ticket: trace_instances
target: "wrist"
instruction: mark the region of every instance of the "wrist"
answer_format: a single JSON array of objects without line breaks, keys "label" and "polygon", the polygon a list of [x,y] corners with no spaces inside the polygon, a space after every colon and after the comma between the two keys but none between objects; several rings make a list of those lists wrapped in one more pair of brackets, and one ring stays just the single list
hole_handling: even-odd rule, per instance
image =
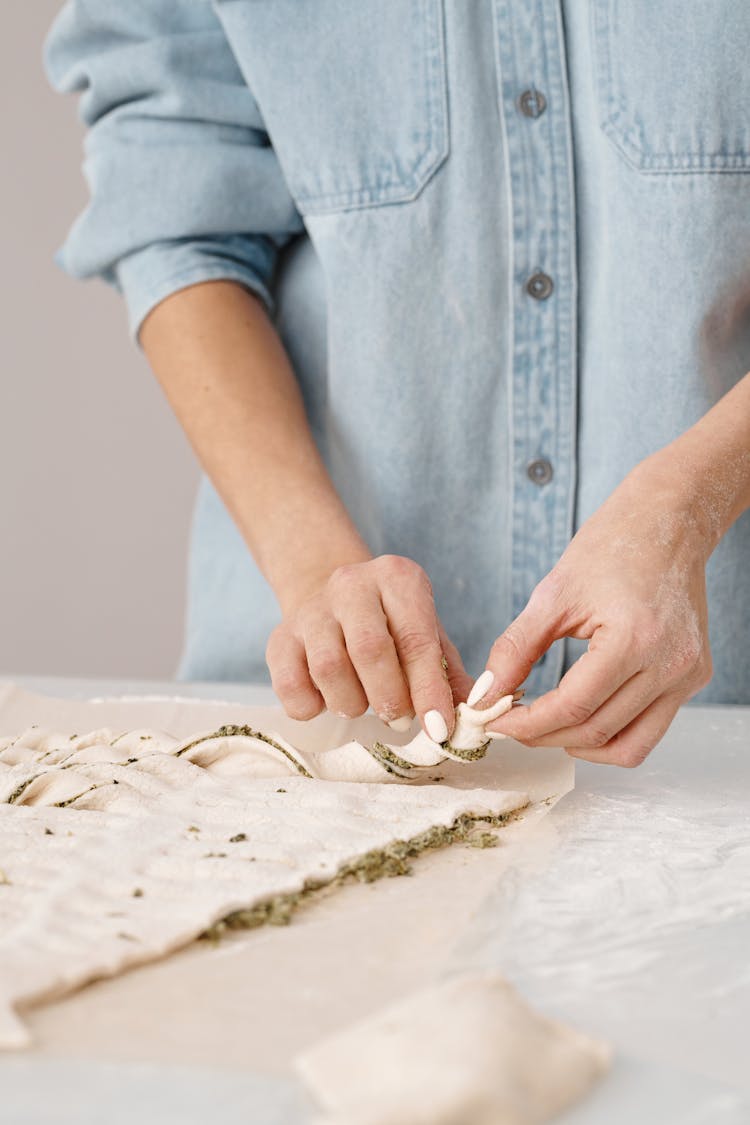
[{"label": "wrist", "polygon": [[750,505],[750,373],[742,379],[709,411],[664,451],[680,469],[691,498],[691,512],[711,542],[711,551],[731,526]]},{"label": "wrist", "polygon": [[295,611],[301,603],[318,591],[338,567],[371,560],[372,555],[316,456],[305,464],[284,459],[277,461],[268,477],[262,494],[246,510],[234,513],[236,522],[251,553],[273,591],[285,616]]},{"label": "wrist", "polygon": [[687,527],[698,536],[708,556],[728,529],[750,505],[750,373],[748,373],[696,423],[670,444],[647,458],[630,474],[633,479],[645,483],[647,493],[654,490],[652,504],[666,505],[679,512]]},{"label": "wrist", "polygon": [[678,447],[678,442],[674,442],[649,456],[632,470],[627,479],[629,484],[636,489],[641,503],[645,494],[649,509],[664,519],[659,525],[659,534],[670,540],[679,541],[687,546],[691,554],[697,554],[707,561],[726,528],[717,507],[709,502],[702,466],[695,462],[688,451]]},{"label": "wrist", "polygon": [[355,541],[345,545],[341,545],[334,551],[327,550],[312,554],[306,551],[304,560],[279,572],[272,584],[284,617],[291,615],[307,600],[320,592],[335,571],[340,567],[371,561],[373,556],[364,543]]}]

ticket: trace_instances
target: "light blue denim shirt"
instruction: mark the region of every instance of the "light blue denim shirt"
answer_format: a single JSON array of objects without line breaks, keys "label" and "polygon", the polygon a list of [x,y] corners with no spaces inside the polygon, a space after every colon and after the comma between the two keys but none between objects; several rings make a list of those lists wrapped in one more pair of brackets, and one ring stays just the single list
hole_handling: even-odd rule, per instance
[{"label": "light blue denim shirt", "polygon": [[[57,256],[74,277],[102,276],[124,293],[134,336],[147,312],[169,293],[207,278],[233,278],[259,295],[273,313],[300,382],[314,433],[336,485],[373,551],[411,555],[432,578],[439,613],[473,674],[482,669],[489,647],[561,555],[572,534],[636,463],[690,426],[750,368],[750,5],[744,0],[537,0],[71,0],[59,15],[45,44],[48,75],[61,91],[81,91],[91,201]],[[280,610],[216,492],[204,478],[193,520],[186,640],[178,675],[185,678],[264,679],[264,646]],[[710,560],[708,582],[715,677],[703,700],[750,702],[750,513],[733,527]],[[536,666],[528,686],[536,693],[552,688],[581,645],[564,641]]]}]

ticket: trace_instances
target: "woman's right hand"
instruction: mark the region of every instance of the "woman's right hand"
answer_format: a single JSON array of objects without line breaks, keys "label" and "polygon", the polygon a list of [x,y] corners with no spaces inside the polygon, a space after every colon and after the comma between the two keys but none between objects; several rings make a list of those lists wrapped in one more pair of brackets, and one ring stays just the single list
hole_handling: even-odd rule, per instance
[{"label": "woman's right hand", "polygon": [[[146,316],[138,338],[202,464],[282,608],[283,622],[272,634],[266,652],[274,688],[291,718],[310,719],[326,707],[340,715],[357,716],[369,707],[388,721],[433,712],[430,735],[441,742],[453,729],[454,701],[462,702],[471,686],[456,649],[446,638],[437,618],[428,577],[413,560],[391,555],[374,559],[336,490],[311,432],[297,378],[275,327],[261,300],[237,283],[218,280],[199,283],[170,294]],[[304,550],[290,550],[290,544],[304,544]],[[446,655],[448,680],[441,662]]]},{"label": "woman's right hand", "polygon": [[447,637],[437,616],[429,577],[419,565],[406,557],[387,555],[337,568],[295,605],[287,605],[284,619],[271,635],[265,654],[274,688],[289,717],[307,721],[325,708],[344,718],[362,715],[369,707],[386,722],[411,719],[416,713],[429,736],[442,743],[453,730],[455,705],[465,699],[473,683],[463,667],[459,653]]}]

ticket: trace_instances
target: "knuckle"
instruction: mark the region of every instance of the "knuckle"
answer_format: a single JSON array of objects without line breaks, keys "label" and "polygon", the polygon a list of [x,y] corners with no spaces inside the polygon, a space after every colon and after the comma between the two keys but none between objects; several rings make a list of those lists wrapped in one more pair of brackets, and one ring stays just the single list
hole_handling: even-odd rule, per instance
[{"label": "knuckle", "polygon": [[683,702],[694,697],[710,683],[712,678],[712,669],[710,665],[707,667],[702,661],[698,667],[688,679],[685,685]]},{"label": "knuckle", "polygon": [[710,654],[704,653],[697,670],[696,683],[696,690],[701,690],[707,686],[711,682],[713,675],[713,663]]},{"label": "knuckle", "polygon": [[629,606],[624,611],[627,615],[619,623],[622,633],[625,652],[635,653],[643,665],[649,663],[661,640],[662,634],[662,626],[655,612],[645,607],[634,608]]},{"label": "knuckle", "polygon": [[454,643],[443,633],[440,637],[441,644],[444,655],[451,665],[462,667],[462,663],[460,654]]},{"label": "knuckle", "polygon": [[541,609],[547,606],[551,606],[564,599],[567,592],[567,580],[563,572],[555,567],[543,578],[537,584],[534,588],[529,599],[529,604]]},{"label": "knuckle", "polygon": [[416,570],[413,576],[416,587],[432,599],[433,596],[433,589],[432,584],[428,575],[422,567],[415,564]]},{"label": "knuckle", "polygon": [[702,646],[699,638],[695,637],[689,637],[685,642],[681,648],[680,657],[680,663],[685,672],[697,671],[700,667],[702,661],[703,653]]},{"label": "knuckle", "polygon": [[429,578],[423,568],[409,557],[392,554],[381,556],[380,563],[387,572],[391,579],[399,582],[415,584],[431,592],[432,588]]},{"label": "knuckle", "polygon": [[347,717],[354,718],[362,716],[369,709],[369,703],[364,697],[352,702],[349,702],[345,709]]},{"label": "knuckle", "polygon": [[308,690],[308,684],[305,677],[299,668],[283,667],[272,671],[272,681],[274,689],[281,698],[299,695]]},{"label": "knuckle", "polygon": [[418,567],[416,563],[408,557],[395,554],[386,554],[381,556],[379,560],[381,567],[396,575],[411,576]]},{"label": "knuckle", "polygon": [[418,585],[426,597],[433,601],[434,601],[434,591],[431,581],[426,572],[422,571],[418,577]]},{"label": "knuckle", "polygon": [[331,574],[329,578],[329,584],[331,588],[337,591],[349,591],[357,581],[359,576],[357,564],[346,564],[336,568]]},{"label": "knuckle", "polygon": [[[564,725],[569,726],[576,726],[587,724],[589,720],[594,712],[594,708],[589,704],[570,698],[564,698],[561,713]],[[601,733],[595,726],[589,725],[587,733],[590,735]]]},{"label": "knuckle", "polygon": [[363,630],[347,640],[350,653],[355,663],[374,664],[382,660],[387,654],[392,643],[390,637],[382,631]]},{"label": "knuckle", "polygon": [[686,683],[691,684],[697,681],[702,660],[702,650],[700,644],[691,638],[687,638],[677,647],[671,649],[661,665],[661,670],[668,682],[672,684]]},{"label": "knuckle", "polygon": [[323,711],[324,707],[323,702],[316,697],[310,696],[309,702],[298,700],[290,701],[285,704],[285,710],[288,716],[293,719],[299,721],[306,721],[315,717]]},{"label": "knuckle", "polygon": [[425,633],[417,630],[405,630],[399,634],[399,646],[402,656],[408,663],[437,652],[439,648],[436,638],[432,637]]},{"label": "knuckle", "polygon": [[407,680],[407,691],[416,704],[427,701],[428,709],[439,708],[441,700],[451,696],[451,690],[440,668],[435,669],[426,664],[419,664],[408,669]]},{"label": "knuckle", "polygon": [[632,769],[636,768],[643,764],[653,748],[653,745],[642,743],[634,743],[634,744],[622,747],[618,749],[613,758],[613,763],[623,768]]},{"label": "knuckle", "polygon": [[494,643],[491,652],[491,660],[501,661],[504,657],[509,656],[514,660],[519,660],[523,658],[523,645],[522,632],[519,626],[514,623],[508,627]]},{"label": "knuckle", "polygon": [[311,673],[316,683],[327,683],[337,678],[342,672],[346,665],[346,655],[341,649],[331,647],[318,649],[308,653],[308,661]]},{"label": "knuckle", "polygon": [[283,624],[275,627],[269,636],[265,650],[265,657],[266,661],[269,666],[278,659],[286,646],[288,642],[288,635],[286,629]]},{"label": "knuckle", "polygon": [[379,717],[387,721],[391,721],[404,715],[411,711],[411,704],[408,700],[402,700],[401,696],[384,695],[378,700],[373,700],[373,709]]},{"label": "knuckle", "polygon": [[577,741],[583,747],[594,749],[600,749],[605,747],[612,740],[613,732],[599,727],[588,724],[577,734]]}]

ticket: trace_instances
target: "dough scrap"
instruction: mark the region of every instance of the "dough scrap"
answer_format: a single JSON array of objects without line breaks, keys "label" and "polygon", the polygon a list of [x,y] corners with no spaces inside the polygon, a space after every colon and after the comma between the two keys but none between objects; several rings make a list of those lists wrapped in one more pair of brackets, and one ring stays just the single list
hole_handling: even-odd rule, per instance
[{"label": "dough scrap", "polygon": [[[394,841],[450,840],[450,833],[434,831],[462,829],[462,818],[502,818],[527,804],[527,794],[498,788],[470,789],[433,784],[381,784],[402,779],[386,771],[361,743],[305,756],[276,735],[238,733],[231,727],[181,740],[151,729],[116,732],[104,728],[81,735],[34,727],[0,742],[0,1048],[26,1046],[30,1039],[18,1015],[26,1007],[166,954],[186,944],[230,915],[248,914],[250,921],[288,921],[288,910],[273,911],[275,902],[286,906],[309,887],[334,882],[343,870],[368,879],[379,848],[394,858]],[[357,781],[320,780],[321,772],[344,774],[348,771]]]},{"label": "dough scrap", "polygon": [[502,977],[493,972],[454,978],[414,994],[370,1018],[327,1039],[298,1056],[294,1065],[326,1113],[315,1125],[540,1125],[582,1098],[609,1066],[611,1052],[607,1046],[532,1010]]}]

